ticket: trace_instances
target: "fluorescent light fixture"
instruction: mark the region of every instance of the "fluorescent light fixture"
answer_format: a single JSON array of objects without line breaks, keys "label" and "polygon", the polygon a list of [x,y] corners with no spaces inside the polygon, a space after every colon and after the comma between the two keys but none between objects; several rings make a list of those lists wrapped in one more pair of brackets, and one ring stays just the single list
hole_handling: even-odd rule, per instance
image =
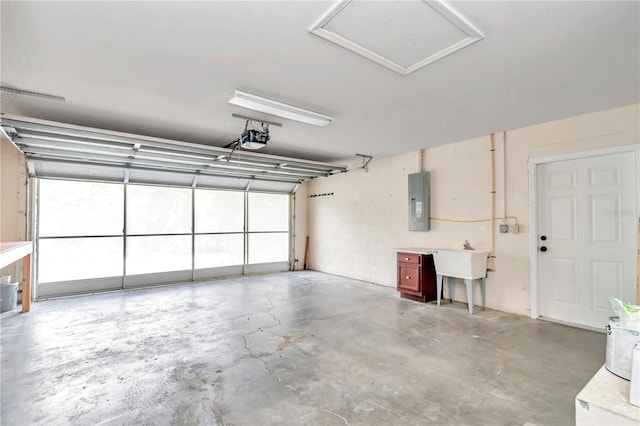
[{"label": "fluorescent light fixture", "polygon": [[276,116],[300,122],[320,126],[326,126],[332,123],[332,117],[290,105],[241,91],[235,89],[235,94],[229,101],[230,104]]}]

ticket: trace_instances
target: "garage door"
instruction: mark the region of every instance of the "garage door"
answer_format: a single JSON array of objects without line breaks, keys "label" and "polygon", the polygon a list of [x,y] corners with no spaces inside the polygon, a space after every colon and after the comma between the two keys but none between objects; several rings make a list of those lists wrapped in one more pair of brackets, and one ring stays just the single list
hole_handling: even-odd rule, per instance
[{"label": "garage door", "polygon": [[186,281],[254,272],[289,270],[290,250],[290,194],[204,189],[47,179],[37,179],[36,260],[36,296],[40,298]]}]

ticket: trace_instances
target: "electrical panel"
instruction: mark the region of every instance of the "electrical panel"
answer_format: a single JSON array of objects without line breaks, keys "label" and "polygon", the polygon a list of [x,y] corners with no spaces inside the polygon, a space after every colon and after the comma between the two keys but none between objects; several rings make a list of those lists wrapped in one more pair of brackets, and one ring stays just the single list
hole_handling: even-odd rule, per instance
[{"label": "electrical panel", "polygon": [[422,172],[408,175],[409,231],[430,231],[430,177],[429,172]]}]

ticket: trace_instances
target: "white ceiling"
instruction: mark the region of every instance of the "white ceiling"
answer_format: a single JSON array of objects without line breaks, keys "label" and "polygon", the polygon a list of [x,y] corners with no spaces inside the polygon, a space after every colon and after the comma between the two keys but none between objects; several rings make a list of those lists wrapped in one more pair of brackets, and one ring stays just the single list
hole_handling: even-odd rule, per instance
[{"label": "white ceiling", "polygon": [[[66,103],[25,96],[15,96],[2,100],[2,112],[93,127],[224,147],[238,136],[245,123],[230,116],[233,112],[284,123],[282,128],[271,127],[272,140],[263,152],[322,161],[355,160],[354,153],[383,157],[555,119],[640,102],[640,2],[568,1],[448,2],[482,31],[486,38],[405,77],[307,32],[335,3],[299,1],[281,2],[1,2],[1,80],[3,85],[66,97]],[[414,15],[416,5],[391,13],[386,24],[368,3],[365,15],[354,14],[357,5],[334,24],[347,32],[349,15],[360,19],[352,31],[361,44],[378,43],[392,56],[396,35],[385,39],[385,28],[404,29],[398,20],[405,19],[414,31],[400,31],[409,44],[426,37]],[[235,88],[333,116],[334,123],[321,128],[250,112],[227,103]],[[398,60],[413,60],[412,51],[401,52]],[[362,19],[377,17],[368,30]]]}]

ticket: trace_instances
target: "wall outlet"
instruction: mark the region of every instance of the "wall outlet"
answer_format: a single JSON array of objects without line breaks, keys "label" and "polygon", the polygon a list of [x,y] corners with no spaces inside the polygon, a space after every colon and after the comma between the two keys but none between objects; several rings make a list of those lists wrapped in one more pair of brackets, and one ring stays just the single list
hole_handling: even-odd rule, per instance
[{"label": "wall outlet", "polygon": [[499,232],[502,233],[508,233],[509,229],[508,225],[504,224],[500,224],[502,225],[499,225]]}]

